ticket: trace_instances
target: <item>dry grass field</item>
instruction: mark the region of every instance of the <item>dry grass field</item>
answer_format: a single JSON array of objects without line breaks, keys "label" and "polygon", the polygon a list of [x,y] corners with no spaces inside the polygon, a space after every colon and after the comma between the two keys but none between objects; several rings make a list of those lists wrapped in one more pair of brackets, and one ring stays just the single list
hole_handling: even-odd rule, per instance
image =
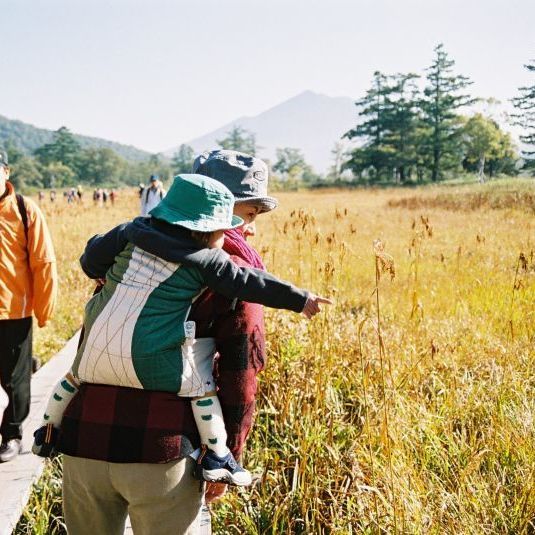
[{"label": "dry grass field", "polygon": [[[256,425],[249,439],[244,464],[262,475],[262,483],[249,490],[234,490],[214,508],[214,532],[247,534],[332,533],[534,534],[535,530],[535,210],[533,181],[518,180],[486,185],[399,190],[363,190],[280,193],[280,209],[259,218],[256,244],[271,270],[282,277],[333,297],[336,303],[311,322],[293,313],[267,311],[268,365],[261,377]],[[76,262],[89,237],[137,214],[136,194],[123,191],[115,208],[43,204],[56,246],[61,284],[59,308],[52,324],[37,334],[36,349],[42,356],[52,356],[80,325],[82,308],[93,289]],[[51,467],[33,495],[18,533],[60,533],[58,467]],[[373,241],[379,237],[395,263],[395,278],[381,271],[381,260],[374,254]]]}]

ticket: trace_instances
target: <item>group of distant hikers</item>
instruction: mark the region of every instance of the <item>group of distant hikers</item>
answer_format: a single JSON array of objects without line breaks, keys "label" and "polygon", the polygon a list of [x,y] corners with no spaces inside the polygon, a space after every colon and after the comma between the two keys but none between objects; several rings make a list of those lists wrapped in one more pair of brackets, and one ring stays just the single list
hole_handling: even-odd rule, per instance
[{"label": "group of distant hikers", "polygon": [[[162,200],[166,193],[160,180],[158,175],[151,175],[148,185],[139,184],[138,194],[140,199],[141,207],[140,212],[142,216],[147,216],[152,208]],[[109,189],[100,187],[94,189],[92,196],[94,206],[107,206],[108,199],[113,207],[118,196],[118,191],[114,188]],[[77,203],[83,204],[84,191],[82,185],[79,185],[75,188],[73,187],[63,192],[64,200],[69,204]],[[52,189],[49,194],[50,203],[55,203],[57,196],[56,190]],[[44,201],[46,196],[44,191],[40,190],[37,195],[38,200],[41,205]]]},{"label": "group of distant hikers", "polygon": [[[95,206],[106,206],[108,199],[109,199],[112,206],[114,204],[117,198],[117,190],[113,188],[109,190],[105,188],[95,188],[93,192],[93,202]],[[70,189],[63,191],[63,199],[69,204],[77,203],[78,204],[83,204],[84,191],[82,186],[78,184],[77,188],[71,187]],[[52,189],[49,194],[49,199],[51,203],[55,203],[57,196],[56,190]],[[40,190],[37,195],[39,204],[42,204],[46,196],[44,191]]]},{"label": "group of distant hikers", "polygon": [[[58,382],[48,402],[41,426],[34,433],[33,452],[44,457],[63,453],[63,510],[69,534],[123,534],[127,514],[135,534],[211,534],[209,509],[204,505],[224,495],[228,485],[251,485],[252,475],[238,463],[253,421],[258,373],[264,368],[266,355],[262,305],[303,313],[310,320],[329,300],[289,284],[268,273],[258,252],[246,240],[256,234],[255,217],[277,208],[277,200],[267,194],[268,168],[261,159],[231,150],[212,150],[196,157],[191,174],[176,175],[167,194],[157,176],[152,176],[148,187],[140,189],[141,216],[90,239],[80,259],[82,271],[95,282],[95,293],[86,306],[77,353],[69,373]],[[58,283],[53,245],[41,212],[33,200],[16,195],[9,179],[8,155],[0,151],[0,313],[0,409],[6,405],[1,427],[0,462],[12,461],[21,452],[22,422],[29,413],[32,343],[32,311],[40,328],[50,320],[55,305]]]}]

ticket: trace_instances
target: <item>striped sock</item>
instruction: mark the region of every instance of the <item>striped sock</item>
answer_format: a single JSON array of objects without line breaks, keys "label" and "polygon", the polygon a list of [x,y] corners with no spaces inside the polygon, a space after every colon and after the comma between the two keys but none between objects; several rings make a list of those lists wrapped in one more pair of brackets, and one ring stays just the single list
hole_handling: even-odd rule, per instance
[{"label": "striped sock", "polygon": [[56,427],[60,427],[64,412],[70,402],[78,390],[75,379],[71,374],[67,374],[55,387],[47,405],[43,419],[43,425],[52,424]]},{"label": "striped sock", "polygon": [[201,440],[201,443],[204,444],[218,456],[222,457],[228,454],[229,450],[226,444],[227,439],[227,435],[224,423],[221,405],[217,396],[210,396],[191,400],[193,412]]}]

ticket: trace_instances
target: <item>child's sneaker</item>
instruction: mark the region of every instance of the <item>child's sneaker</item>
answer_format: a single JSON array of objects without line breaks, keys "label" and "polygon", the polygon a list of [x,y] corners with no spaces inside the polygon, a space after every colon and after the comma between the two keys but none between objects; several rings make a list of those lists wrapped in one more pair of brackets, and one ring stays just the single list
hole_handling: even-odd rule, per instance
[{"label": "child's sneaker", "polygon": [[252,481],[251,473],[243,468],[235,459],[230,451],[226,456],[222,457],[217,456],[213,451],[203,446],[203,449],[197,460],[197,475],[206,481],[213,482],[224,482],[232,485],[241,486],[246,486],[251,485]]},{"label": "child's sneaker", "polygon": [[56,454],[55,448],[59,433],[59,429],[55,428],[52,424],[47,424],[46,426],[42,426],[34,432],[34,442],[32,446],[32,452],[36,455],[47,458],[48,457],[52,457]]}]

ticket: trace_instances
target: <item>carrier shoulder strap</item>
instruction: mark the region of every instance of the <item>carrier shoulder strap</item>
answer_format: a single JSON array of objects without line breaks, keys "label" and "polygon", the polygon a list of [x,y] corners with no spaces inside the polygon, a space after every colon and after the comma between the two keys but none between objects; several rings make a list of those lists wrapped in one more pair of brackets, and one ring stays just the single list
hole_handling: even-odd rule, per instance
[{"label": "carrier shoulder strap", "polygon": [[29,230],[28,221],[28,217],[26,207],[24,202],[24,198],[21,194],[16,194],[17,205],[23,224],[24,228],[24,232],[26,240],[26,243],[28,243],[28,234]]}]

